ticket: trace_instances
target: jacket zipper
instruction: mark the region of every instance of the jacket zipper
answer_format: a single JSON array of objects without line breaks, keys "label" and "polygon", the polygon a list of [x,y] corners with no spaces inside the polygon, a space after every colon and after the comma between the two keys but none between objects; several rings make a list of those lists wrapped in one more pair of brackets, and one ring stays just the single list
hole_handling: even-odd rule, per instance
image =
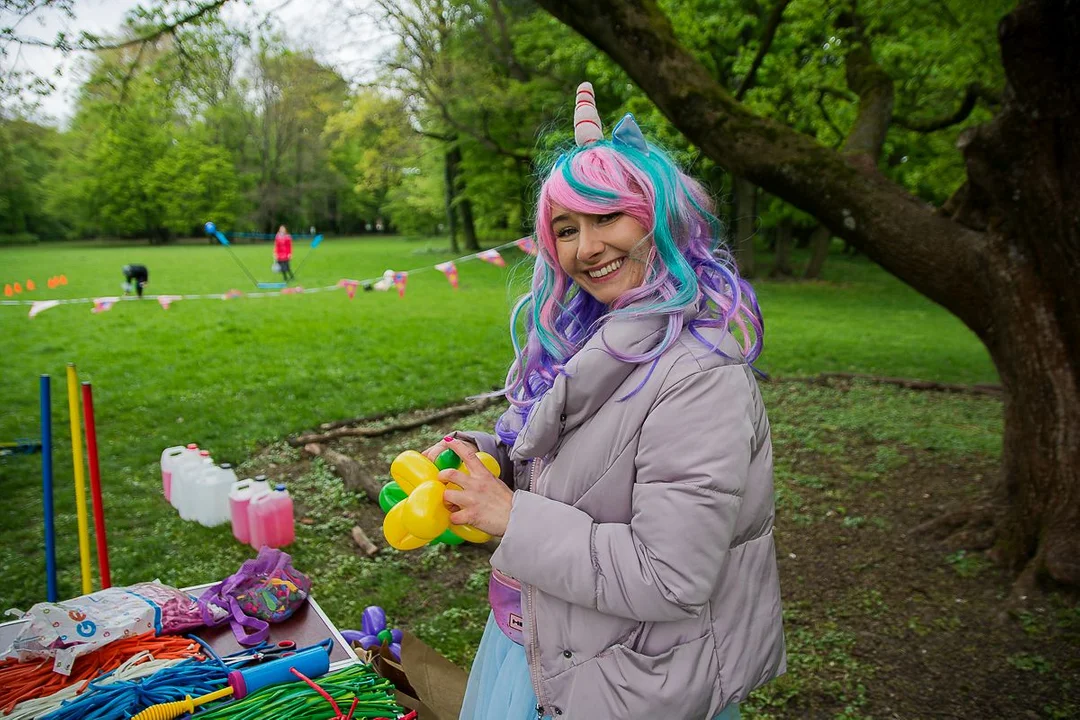
[{"label": "jacket zipper", "polygon": [[[531,672],[535,694],[537,698],[537,720],[540,720],[543,716],[544,703],[541,696],[540,672],[541,666],[537,657],[538,649],[538,637],[536,622],[534,586],[529,583],[526,597],[531,619],[530,645],[532,658],[527,658],[536,662],[529,665],[536,665]],[[534,458],[531,464],[530,473],[529,492],[536,492],[537,468],[542,461],[538,458]]]}]

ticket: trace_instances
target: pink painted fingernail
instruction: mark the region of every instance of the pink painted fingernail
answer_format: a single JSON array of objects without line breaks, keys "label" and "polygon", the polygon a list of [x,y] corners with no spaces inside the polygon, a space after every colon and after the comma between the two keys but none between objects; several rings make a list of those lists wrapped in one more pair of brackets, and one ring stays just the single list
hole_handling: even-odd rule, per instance
[{"label": "pink painted fingernail", "polygon": [[444,442],[451,442],[454,440],[453,436],[449,435],[448,435],[443,438]]}]

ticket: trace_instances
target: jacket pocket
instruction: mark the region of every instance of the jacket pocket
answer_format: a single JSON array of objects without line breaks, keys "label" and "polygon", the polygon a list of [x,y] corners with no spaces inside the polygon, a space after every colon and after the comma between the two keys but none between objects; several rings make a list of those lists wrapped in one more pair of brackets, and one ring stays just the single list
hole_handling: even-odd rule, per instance
[{"label": "jacket pocket", "polygon": [[594,658],[551,679],[549,684],[554,705],[565,704],[561,709],[563,720],[583,720],[595,718],[617,718],[621,720],[655,720],[658,716],[694,720],[709,718],[711,709],[720,707],[720,696],[714,640],[710,634],[678,645],[660,655],[652,656],[636,652],[624,645],[615,645]]}]

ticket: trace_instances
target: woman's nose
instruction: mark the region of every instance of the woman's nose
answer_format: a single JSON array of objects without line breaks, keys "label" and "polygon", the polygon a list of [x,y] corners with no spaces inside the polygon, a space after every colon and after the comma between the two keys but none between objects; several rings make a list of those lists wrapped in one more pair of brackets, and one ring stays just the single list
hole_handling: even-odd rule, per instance
[{"label": "woman's nose", "polygon": [[595,228],[587,226],[589,224],[583,224],[584,226],[579,229],[579,239],[577,251],[577,257],[579,261],[586,263],[599,258],[602,254],[604,250],[604,244],[602,238],[602,232]]}]

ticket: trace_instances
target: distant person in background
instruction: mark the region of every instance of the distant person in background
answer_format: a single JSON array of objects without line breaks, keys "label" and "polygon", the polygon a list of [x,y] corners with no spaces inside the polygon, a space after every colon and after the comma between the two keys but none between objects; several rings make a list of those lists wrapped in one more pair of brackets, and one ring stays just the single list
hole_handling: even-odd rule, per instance
[{"label": "distant person in background", "polygon": [[284,225],[280,225],[275,238],[274,249],[275,262],[279,265],[279,270],[282,274],[285,282],[290,281],[294,276],[290,268],[290,264],[292,253],[292,238]]},{"label": "distant person in background", "polygon": [[125,295],[134,290],[140,298],[143,296],[143,288],[148,282],[148,270],[144,265],[136,264],[124,265],[122,270],[125,280]]}]

